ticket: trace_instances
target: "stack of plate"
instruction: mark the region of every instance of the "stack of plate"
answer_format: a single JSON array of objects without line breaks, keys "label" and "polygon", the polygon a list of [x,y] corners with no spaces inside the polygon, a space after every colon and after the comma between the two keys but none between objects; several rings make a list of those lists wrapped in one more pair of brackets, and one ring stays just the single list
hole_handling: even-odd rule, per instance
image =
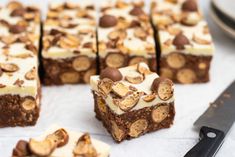
[{"label": "stack of plate", "polygon": [[211,16],[213,19],[224,32],[234,38],[235,38],[235,0],[213,0],[211,1],[211,5],[210,12]]}]

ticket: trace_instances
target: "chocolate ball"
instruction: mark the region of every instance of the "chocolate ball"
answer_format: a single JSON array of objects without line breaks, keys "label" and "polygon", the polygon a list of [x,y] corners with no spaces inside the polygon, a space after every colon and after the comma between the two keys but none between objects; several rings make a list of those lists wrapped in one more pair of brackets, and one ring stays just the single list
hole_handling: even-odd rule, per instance
[{"label": "chocolate ball", "polygon": [[179,35],[178,33],[177,37],[176,35],[173,41],[173,46],[174,44],[177,48],[178,49],[184,49],[185,44],[186,45],[189,45],[190,43],[187,37],[184,35],[180,33]]},{"label": "chocolate ball", "polygon": [[122,80],[122,75],[121,73],[118,69],[114,68],[109,67],[105,68],[105,69],[101,71],[100,78],[101,79],[108,78],[115,82],[115,81],[119,81]]},{"label": "chocolate ball", "polygon": [[170,79],[162,77],[161,77],[154,79],[154,81],[152,83],[151,90],[156,93],[158,94],[159,90],[158,92],[160,84],[167,84],[171,86],[173,86],[173,83]]},{"label": "chocolate ball", "polygon": [[143,8],[138,7],[134,7],[129,13],[129,14],[134,16],[138,16],[145,13],[144,12],[142,9]]},{"label": "chocolate ball", "polygon": [[116,17],[111,15],[104,15],[100,18],[99,22],[99,26],[105,28],[107,28],[112,27],[117,25],[118,21]]},{"label": "chocolate ball", "polygon": [[185,11],[193,12],[198,11],[198,9],[197,2],[194,0],[189,0],[185,1],[182,5],[182,10]]}]

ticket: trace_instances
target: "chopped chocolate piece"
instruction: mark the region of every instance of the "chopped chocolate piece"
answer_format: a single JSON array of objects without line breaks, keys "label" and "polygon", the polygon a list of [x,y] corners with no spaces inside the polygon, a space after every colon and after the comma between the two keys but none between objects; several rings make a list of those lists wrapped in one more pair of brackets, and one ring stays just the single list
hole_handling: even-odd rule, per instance
[{"label": "chopped chocolate piece", "polygon": [[24,15],[25,11],[25,9],[23,8],[16,8],[16,9],[12,11],[10,15],[13,17],[18,17],[16,16],[22,17]]}]

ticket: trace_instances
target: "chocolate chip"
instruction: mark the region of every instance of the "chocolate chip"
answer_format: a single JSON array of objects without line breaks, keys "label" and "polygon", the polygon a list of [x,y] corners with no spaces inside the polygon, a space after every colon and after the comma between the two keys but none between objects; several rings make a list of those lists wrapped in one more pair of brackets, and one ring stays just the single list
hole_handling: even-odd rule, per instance
[{"label": "chocolate chip", "polygon": [[57,44],[57,43],[60,39],[61,38],[61,34],[56,34],[58,35],[55,35],[51,43],[53,46]]},{"label": "chocolate chip", "polygon": [[17,25],[12,25],[9,27],[9,31],[14,34],[18,34],[23,32],[26,31],[26,27],[25,26]]},{"label": "chocolate chip", "polygon": [[37,48],[32,44],[29,44],[25,45],[25,47],[26,49],[31,51],[36,54],[37,52]]},{"label": "chocolate chip", "polygon": [[130,25],[129,27],[132,28],[136,27],[140,27],[141,25],[139,21],[135,20],[133,20]]},{"label": "chocolate chip", "polygon": [[111,15],[104,15],[100,18],[99,25],[99,26],[105,28],[112,27],[116,25],[117,25],[118,21],[116,17]]},{"label": "chocolate chip", "polygon": [[53,36],[58,34],[65,35],[65,33],[60,31],[56,29],[52,29],[49,33],[49,35],[53,35]]},{"label": "chocolate chip", "polygon": [[122,74],[121,73],[118,69],[114,68],[108,67],[103,70],[102,71],[100,75],[100,79],[108,78],[112,80],[113,81],[118,81],[122,80]]},{"label": "chocolate chip", "polygon": [[29,12],[37,12],[39,10],[36,8],[31,6],[27,6],[29,7],[26,7],[26,11]]},{"label": "chocolate chip", "polygon": [[134,7],[129,13],[130,15],[137,16],[144,14],[144,10],[143,12],[142,8],[138,7]]},{"label": "chocolate chip", "polygon": [[194,0],[186,0],[182,5],[182,10],[185,11],[194,12],[198,10],[197,2]]},{"label": "chocolate chip", "polygon": [[186,45],[189,45],[190,43],[188,39],[185,35],[181,34],[179,34],[176,36],[175,37],[173,41],[173,45],[175,45],[177,49],[184,49],[185,44]]},{"label": "chocolate chip", "polygon": [[10,16],[15,17],[22,17],[24,15],[25,11],[25,9],[23,8],[18,8],[14,10],[13,10],[10,15]]},{"label": "chocolate chip", "polygon": [[86,42],[85,44],[84,42],[83,48],[92,48],[93,45],[92,42]]}]

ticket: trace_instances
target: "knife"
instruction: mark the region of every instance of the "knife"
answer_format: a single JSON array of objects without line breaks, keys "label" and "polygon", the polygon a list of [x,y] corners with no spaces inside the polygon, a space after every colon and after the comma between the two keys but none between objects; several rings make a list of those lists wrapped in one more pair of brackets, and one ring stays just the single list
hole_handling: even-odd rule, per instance
[{"label": "knife", "polygon": [[225,136],[228,132],[233,124],[233,123],[235,119],[235,80],[216,100],[215,102],[211,104],[209,108],[195,121],[194,125],[196,128],[200,128],[200,134],[199,132],[200,139],[198,143],[189,151],[188,151],[184,157],[211,157],[215,156],[217,152],[223,143]]}]

